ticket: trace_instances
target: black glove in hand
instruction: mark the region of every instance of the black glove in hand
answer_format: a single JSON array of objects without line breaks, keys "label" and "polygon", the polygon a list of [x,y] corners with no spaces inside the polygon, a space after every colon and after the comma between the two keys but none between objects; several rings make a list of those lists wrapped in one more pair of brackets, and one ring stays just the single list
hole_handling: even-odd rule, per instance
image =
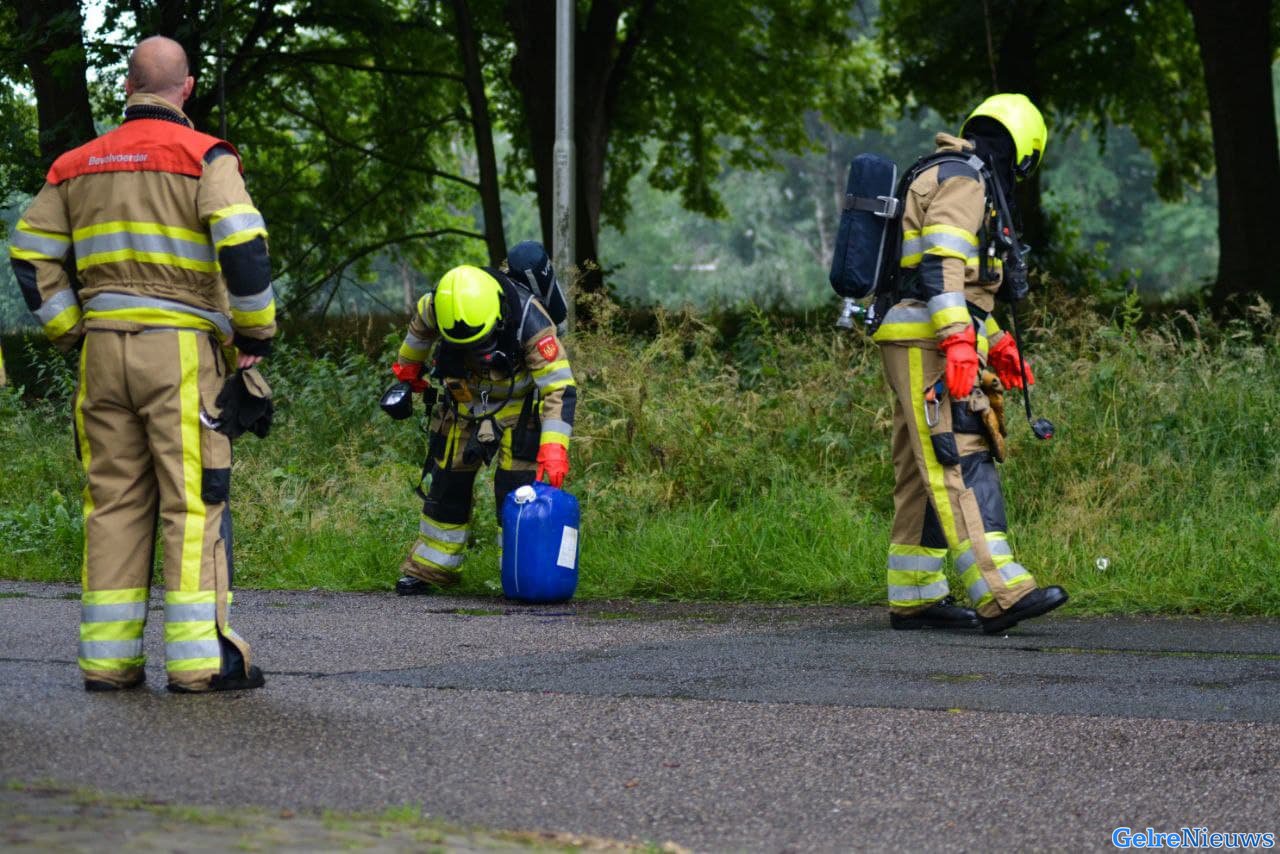
[{"label": "black glove in hand", "polygon": [[271,398],[271,389],[255,367],[236,371],[227,379],[215,402],[220,409],[217,430],[234,439],[248,431],[262,438],[267,436],[271,426],[274,408]]}]

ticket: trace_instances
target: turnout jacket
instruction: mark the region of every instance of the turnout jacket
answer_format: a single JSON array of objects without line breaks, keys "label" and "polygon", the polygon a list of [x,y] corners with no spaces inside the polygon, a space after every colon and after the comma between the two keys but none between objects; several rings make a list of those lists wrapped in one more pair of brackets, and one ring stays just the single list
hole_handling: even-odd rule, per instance
[{"label": "turnout jacket", "polygon": [[[156,95],[136,93],[128,98],[123,125],[59,157],[48,172],[45,184],[18,223],[10,241],[10,261],[27,304],[51,339],[64,349],[73,345],[88,327],[137,332],[147,327],[204,329],[250,354],[266,355],[276,328],[265,222],[244,187],[239,156],[231,144],[194,130],[182,111]],[[79,287],[75,287],[67,270],[72,259]]]},{"label": "turnout jacket", "polygon": [[418,301],[396,362],[420,368],[430,359],[430,375],[438,380],[464,416],[476,418],[501,413],[504,417],[519,409],[527,397],[535,391],[540,399],[541,444],[553,443],[568,447],[574,422],[577,390],[567,353],[546,310],[530,292],[513,284],[505,275],[489,270],[503,287],[501,327],[498,333],[498,348],[509,357],[505,368],[486,369],[469,356],[468,348],[446,342],[440,334],[432,305],[433,294],[426,294]]},{"label": "turnout jacket", "polygon": [[[925,302],[924,309],[897,308],[889,313],[875,336],[876,341],[941,341],[977,321],[981,354],[1004,334],[991,314],[1003,275],[1002,258],[990,254],[987,192],[971,141],[940,132],[935,137],[936,150],[971,156],[975,162],[945,161],[925,169],[908,187],[903,200],[901,269],[905,296]],[[980,281],[980,262],[986,254],[986,281]]]}]

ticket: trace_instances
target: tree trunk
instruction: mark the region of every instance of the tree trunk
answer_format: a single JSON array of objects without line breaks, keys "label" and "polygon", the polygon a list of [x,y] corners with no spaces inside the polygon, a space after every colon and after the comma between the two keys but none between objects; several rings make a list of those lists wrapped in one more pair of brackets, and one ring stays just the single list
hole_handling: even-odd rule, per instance
[{"label": "tree trunk", "polygon": [[[1008,26],[1000,40],[995,72],[999,91],[1025,94],[1038,107],[1043,104],[1037,61],[1038,16],[1042,13],[1044,5],[1037,5],[1028,10],[1025,4],[1016,4]],[[1015,202],[1021,222],[1021,238],[1028,246],[1043,250],[1052,239],[1043,209],[1040,178],[1041,170],[1037,170],[1031,177],[1018,183],[1014,189]]]},{"label": "tree trunk", "polygon": [[20,32],[21,58],[31,72],[36,97],[41,159],[46,168],[60,154],[96,137],[86,80],[86,63],[82,32],[83,21],[78,0],[19,0],[15,4]]},{"label": "tree trunk", "polygon": [[1280,195],[1280,155],[1273,103],[1271,26],[1269,0],[1185,0],[1193,18],[1208,94],[1218,188],[1219,268],[1211,299],[1219,308],[1233,297],[1256,291],[1274,304],[1280,304],[1280,274],[1267,256],[1274,239],[1270,207]]},{"label": "tree trunk", "polygon": [[491,264],[496,267],[504,261],[507,256],[497,167],[492,128],[479,56],[479,47],[472,16],[466,0],[453,0],[456,26],[479,168],[479,190],[482,205],[485,235]]}]

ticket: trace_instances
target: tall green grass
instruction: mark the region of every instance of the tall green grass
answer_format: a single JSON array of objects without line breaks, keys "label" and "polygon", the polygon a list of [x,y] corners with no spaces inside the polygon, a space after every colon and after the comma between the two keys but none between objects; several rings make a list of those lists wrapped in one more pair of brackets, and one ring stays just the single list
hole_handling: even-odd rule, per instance
[{"label": "tall green grass", "polygon": [[[581,393],[569,484],[583,509],[581,596],[882,603],[883,569],[892,507],[888,434],[891,411],[876,349],[863,338],[831,330],[828,318],[778,319],[755,313],[730,324],[679,314],[657,314],[645,335],[628,332],[612,306],[593,306],[603,326],[570,342]],[[1261,306],[1248,319],[1220,326],[1185,313],[1158,321],[1145,320],[1135,303],[1106,315],[1088,303],[1058,299],[1052,313],[1026,317],[1038,381],[1035,408],[1058,423],[1058,437],[1041,444],[1022,421],[1019,396],[1010,396],[1011,460],[1002,467],[1015,553],[1043,582],[1066,585],[1077,611],[1280,614],[1280,324]],[[278,403],[276,426],[267,441],[249,437],[237,442],[233,484],[239,586],[388,590],[416,531],[420,502],[412,492],[426,438],[413,422],[390,422],[375,408],[400,329],[369,323],[325,342],[316,330],[287,337],[267,369]],[[79,474],[72,450],[66,389],[57,358],[36,353],[24,373],[53,392],[47,400],[0,392],[0,578],[76,581],[80,565]],[[464,592],[499,593],[492,493],[486,476],[477,487],[475,541],[464,569]]]}]

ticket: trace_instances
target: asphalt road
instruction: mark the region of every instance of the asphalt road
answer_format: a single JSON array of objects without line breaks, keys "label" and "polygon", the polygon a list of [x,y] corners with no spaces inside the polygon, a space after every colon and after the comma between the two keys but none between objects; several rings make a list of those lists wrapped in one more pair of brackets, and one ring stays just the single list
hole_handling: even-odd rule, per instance
[{"label": "asphalt road", "polygon": [[79,605],[75,587],[0,582],[0,781],[85,786],[113,794],[227,808],[379,810],[408,804],[459,825],[557,832],[678,845],[706,851],[1109,851],[1114,827],[1280,832],[1280,620],[1080,619],[1053,616],[1026,623],[1005,636],[889,631],[883,611],[857,608],[669,605],[601,602],[527,608],[494,600],[239,590],[233,623],[269,674],[265,690],[214,696],[177,696],[163,692],[162,616],[156,599],[148,630],[149,687],[122,694],[85,694],[74,663]]}]

